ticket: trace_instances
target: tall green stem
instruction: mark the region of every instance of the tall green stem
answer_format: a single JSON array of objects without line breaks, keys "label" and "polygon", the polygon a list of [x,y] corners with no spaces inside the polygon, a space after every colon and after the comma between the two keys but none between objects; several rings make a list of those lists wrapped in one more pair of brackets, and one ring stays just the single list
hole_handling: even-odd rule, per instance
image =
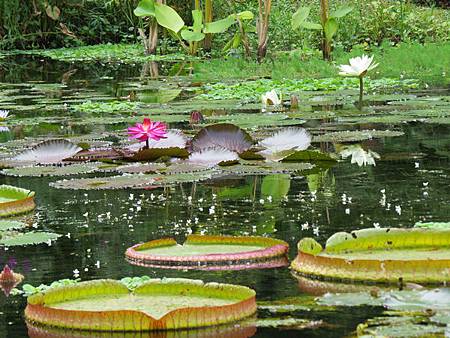
[{"label": "tall green stem", "polygon": [[362,109],[363,95],[363,76],[360,76],[359,79],[360,86],[359,97],[359,109]]}]

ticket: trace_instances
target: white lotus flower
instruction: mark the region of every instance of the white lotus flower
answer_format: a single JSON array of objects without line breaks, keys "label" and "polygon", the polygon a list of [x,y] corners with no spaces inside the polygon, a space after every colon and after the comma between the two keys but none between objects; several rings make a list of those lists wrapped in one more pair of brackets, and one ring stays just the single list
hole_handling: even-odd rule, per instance
[{"label": "white lotus flower", "polygon": [[9,114],[9,111],[7,110],[0,110],[0,120],[3,120],[7,118]]},{"label": "white lotus flower", "polygon": [[267,92],[261,96],[263,107],[271,106],[275,106],[283,104],[282,103],[281,96],[280,94],[280,98],[274,89],[272,90]]},{"label": "white lotus flower", "polygon": [[259,152],[259,153],[264,156],[267,160],[278,161],[286,157],[293,152],[307,149],[310,145],[311,141],[311,135],[304,128],[294,127],[286,128],[263,140],[258,143],[257,145],[266,149]]},{"label": "white lotus flower", "polygon": [[3,132],[8,132],[11,130],[6,126],[0,126],[0,133]]},{"label": "white lotus flower", "polygon": [[351,164],[357,163],[360,167],[364,165],[371,165],[376,166],[375,159],[380,159],[380,155],[375,152],[370,150],[366,151],[359,145],[352,145],[344,147],[340,152],[340,156],[344,159],[351,156]]},{"label": "white lotus flower", "polygon": [[367,56],[363,54],[361,57],[356,57],[349,60],[350,65],[339,65],[339,71],[340,69],[339,75],[346,76],[357,77],[361,77],[365,76],[367,72],[373,69],[379,65],[374,63],[373,62],[373,56],[371,57]]},{"label": "white lotus flower", "polygon": [[[149,138],[149,148],[173,148],[171,147],[185,148],[187,140],[187,137],[181,132],[177,130],[169,130],[166,134],[166,138],[156,141]],[[140,142],[129,145],[127,148],[133,151],[137,151],[142,148],[142,144]]]},{"label": "white lotus flower", "polygon": [[188,162],[206,166],[211,167],[221,162],[226,161],[234,161],[239,159],[238,155],[237,153],[224,148],[218,147],[213,147],[200,151],[191,153],[187,161]]}]

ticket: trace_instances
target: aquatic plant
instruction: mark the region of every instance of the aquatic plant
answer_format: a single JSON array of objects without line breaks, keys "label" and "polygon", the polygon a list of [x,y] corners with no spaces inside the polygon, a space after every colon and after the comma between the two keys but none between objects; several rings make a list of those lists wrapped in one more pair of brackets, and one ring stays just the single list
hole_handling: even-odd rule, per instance
[{"label": "aquatic plant", "polygon": [[2,121],[8,118],[9,112],[8,110],[0,110],[0,121]]},{"label": "aquatic plant", "polygon": [[51,244],[51,241],[56,240],[60,235],[53,233],[49,232],[35,231],[25,231],[29,225],[22,222],[16,221],[4,220],[0,222],[0,246],[19,246],[34,245],[44,243]]},{"label": "aquatic plant", "polygon": [[25,312],[25,317],[29,321],[43,325],[84,330],[109,331],[143,331],[166,330],[201,327],[222,324],[235,321],[250,316],[256,312],[255,292],[251,289],[237,285],[213,283],[203,283],[201,280],[175,279],[151,279],[132,290],[119,281],[111,280],[97,280],[86,282],[82,282],[58,288],[51,288],[43,292],[28,297],[28,302]]},{"label": "aquatic plant", "polygon": [[219,147],[235,152],[241,153],[249,149],[253,145],[253,141],[250,135],[244,130],[232,124],[223,123],[219,123],[202,128],[194,137],[191,142],[191,147],[193,151],[201,151],[208,148]]},{"label": "aquatic plant", "polygon": [[12,158],[13,162],[14,161],[22,162],[26,164],[50,164],[62,162],[63,160],[73,156],[83,149],[69,141],[62,139],[56,139],[54,140],[49,140],[42,142]]},{"label": "aquatic plant", "polygon": [[239,157],[237,153],[221,147],[212,147],[210,148],[206,148],[196,152],[191,153],[188,158],[187,162],[195,164],[202,165],[207,167],[211,167],[217,165],[217,164],[235,162],[239,160]]},{"label": "aquatic plant", "polygon": [[306,150],[311,145],[311,135],[304,128],[294,127],[285,128],[277,132],[271,136],[259,142],[258,146],[265,149],[258,153],[262,155],[268,160],[275,161],[279,161],[298,151]]},{"label": "aquatic plant", "polygon": [[8,185],[0,185],[0,217],[10,216],[23,213],[28,212],[34,209],[35,205],[34,198],[35,192],[29,190]]},{"label": "aquatic plant", "polygon": [[430,283],[446,282],[450,280],[450,261],[447,256],[450,245],[450,230],[412,228],[414,229],[383,228],[373,228],[354,231],[350,233],[339,232],[330,237],[327,241],[325,249],[312,238],[304,238],[298,244],[298,255],[291,265],[294,271],[302,275],[312,276],[322,278],[345,279],[360,281],[369,281],[391,283],[403,282]]},{"label": "aquatic plant", "polygon": [[128,133],[131,139],[137,139],[141,142],[146,142],[145,148],[148,149],[149,147],[149,139],[156,141],[158,141],[167,137],[167,126],[159,121],[153,122],[148,118],[144,118],[143,123],[137,123],[133,126],[128,128]]},{"label": "aquatic plant", "polygon": [[267,92],[261,95],[262,104],[263,106],[263,110],[265,110],[270,106],[281,106],[282,104],[281,94],[280,97],[279,97],[275,89],[272,90]]},{"label": "aquatic plant", "polygon": [[[252,236],[223,236],[189,235],[186,240],[182,245],[178,244],[174,239],[162,239],[154,240],[141,244],[134,245],[128,249],[125,254],[130,261],[138,265],[142,265],[158,267],[169,267],[182,269],[187,267],[191,269],[218,269],[255,268],[273,267],[285,265],[286,260],[277,258],[285,258],[288,250],[288,245],[286,242],[276,239]],[[253,264],[255,263],[268,263],[266,264]]]},{"label": "aquatic plant", "polygon": [[369,57],[363,54],[361,57],[357,57],[349,59],[349,65],[340,65],[339,68],[340,70],[339,75],[343,76],[354,77],[359,77],[359,106],[362,107],[363,96],[364,88],[363,79],[366,74],[378,66],[378,63],[374,63],[373,60],[374,57]]},{"label": "aquatic plant", "polygon": [[3,269],[0,273],[0,287],[6,296],[9,296],[10,292],[14,288],[23,281],[24,277],[24,276],[18,273],[16,273],[7,265],[5,265]]},{"label": "aquatic plant", "polygon": [[357,163],[359,167],[369,165],[376,166],[375,159],[380,159],[380,155],[377,153],[369,149],[365,150],[359,143],[355,145],[348,145],[339,147],[339,155],[344,159],[345,159],[351,156],[351,164]]}]

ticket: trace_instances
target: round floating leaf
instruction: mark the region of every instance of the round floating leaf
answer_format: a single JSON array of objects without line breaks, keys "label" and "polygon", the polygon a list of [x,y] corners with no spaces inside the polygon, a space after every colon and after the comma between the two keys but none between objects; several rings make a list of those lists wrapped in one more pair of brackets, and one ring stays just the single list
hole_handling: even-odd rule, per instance
[{"label": "round floating leaf", "polygon": [[29,190],[7,185],[0,185],[0,216],[10,216],[27,212],[33,210],[35,207],[34,196],[34,192]]},{"label": "round floating leaf", "polygon": [[426,229],[419,229],[373,228],[354,231],[350,233],[340,232],[335,234],[328,239],[325,249],[319,253],[309,251],[300,246],[298,256],[292,263],[292,268],[300,274],[326,278],[347,279],[359,281],[370,281],[394,283],[399,281],[419,283],[433,283],[450,281],[450,230]]},{"label": "round floating leaf", "polygon": [[314,168],[314,165],[309,163],[291,163],[269,162],[264,162],[262,163],[253,163],[246,165],[240,164],[228,167],[221,168],[224,173],[234,174],[239,175],[263,175],[272,174],[295,173],[300,173],[307,170]]},{"label": "round floating leaf", "polygon": [[191,235],[187,237],[185,244],[179,245],[174,239],[161,239],[135,245],[126,251],[126,257],[133,263],[140,265],[147,265],[165,267],[178,266],[181,268],[188,266],[195,269],[203,269],[208,266],[227,266],[237,265],[245,267],[247,263],[249,268],[255,267],[249,263],[261,261],[272,260],[286,255],[288,248],[288,244],[280,240],[262,237],[207,236]]},{"label": "round floating leaf", "polygon": [[50,186],[59,189],[89,190],[109,190],[129,188],[143,188],[151,185],[154,181],[154,176],[150,175],[131,174],[127,175],[102,177],[62,180],[50,183]]},{"label": "round floating leaf", "polygon": [[83,330],[108,331],[146,331],[183,329],[210,326],[232,322],[250,316],[256,312],[255,292],[247,287],[227,284],[211,283],[206,284],[198,280],[180,279],[152,279],[131,291],[121,282],[112,280],[96,280],[48,290],[28,297],[28,304],[25,310],[25,316],[28,321],[47,326],[53,326]]},{"label": "round floating leaf", "polygon": [[27,177],[58,176],[65,176],[83,174],[93,172],[98,169],[98,164],[92,163],[84,163],[82,164],[71,164],[55,166],[35,166],[19,167],[7,169],[3,169],[1,173],[8,176]]},{"label": "round floating leaf", "polygon": [[0,234],[2,231],[13,230],[17,230],[23,228],[24,228],[28,225],[26,223],[18,221],[10,220],[0,220]]},{"label": "round floating leaf", "polygon": [[357,142],[376,138],[391,137],[401,136],[405,134],[401,131],[381,130],[360,130],[356,131],[344,131],[332,132],[321,135],[313,136],[313,142],[330,142],[334,143]]},{"label": "round floating leaf", "polygon": [[427,222],[421,223],[423,222],[419,222],[415,224],[414,227],[419,228],[440,229],[450,229],[450,222]]},{"label": "round floating leaf", "polygon": [[234,152],[241,153],[249,149],[253,145],[253,141],[250,135],[242,129],[232,124],[221,123],[212,125],[202,128],[192,140],[192,147],[193,151],[201,151],[210,148],[218,147],[227,149]]},{"label": "round floating leaf", "polygon": [[22,246],[39,244],[44,243],[49,243],[52,241],[57,239],[60,235],[54,233],[46,232],[28,232],[24,233],[11,232],[3,234],[5,235],[0,239],[0,246]]},{"label": "round floating leaf", "polygon": [[143,149],[134,154],[131,158],[134,161],[153,161],[157,160],[162,157],[171,157],[186,158],[189,154],[187,150],[183,148],[173,147],[169,148],[153,148]]},{"label": "round floating leaf", "polygon": [[116,170],[117,171],[121,173],[134,174],[139,174],[137,173],[146,174],[152,173],[151,174],[159,172],[163,170],[168,167],[163,163],[135,163],[131,164],[117,167]]},{"label": "round floating leaf", "polygon": [[83,149],[74,144],[66,140],[59,139],[57,140],[51,140],[45,141],[22,153],[11,159],[17,161],[21,161],[26,162],[47,164],[52,163],[57,163],[62,161],[67,158],[71,157]]},{"label": "round floating leaf", "polygon": [[296,151],[292,153],[288,156],[282,159],[283,162],[298,162],[305,161],[314,163],[319,162],[325,161],[326,162],[336,162],[336,160],[331,154],[322,152],[318,150],[303,150],[301,151]]}]

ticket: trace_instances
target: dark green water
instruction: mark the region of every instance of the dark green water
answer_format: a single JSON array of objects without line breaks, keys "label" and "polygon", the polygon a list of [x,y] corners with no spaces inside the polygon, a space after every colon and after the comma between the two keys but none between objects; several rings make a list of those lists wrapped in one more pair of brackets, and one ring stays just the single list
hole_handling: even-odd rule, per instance
[{"label": "dark green water", "polygon": [[[190,232],[238,235],[268,235],[287,241],[291,246],[289,258],[294,259],[296,252],[296,244],[301,237],[310,236],[322,243],[335,232],[376,226],[385,227],[409,227],[420,221],[449,221],[450,171],[448,157],[450,153],[450,125],[414,123],[396,125],[396,129],[404,131],[404,136],[366,141],[362,145],[382,155],[376,166],[359,167],[348,159],[340,162],[332,168],[320,172],[321,184],[315,186],[311,183],[318,177],[291,177],[284,175],[282,179],[289,182],[289,193],[269,201],[260,190],[264,177],[231,177],[213,181],[152,190],[86,191],[58,190],[49,187],[48,183],[55,178],[22,178],[0,177],[0,184],[11,184],[36,191],[37,206],[33,217],[40,229],[46,229],[65,235],[50,246],[0,248],[0,267],[7,263],[26,277],[25,282],[33,285],[48,284],[55,280],[73,277],[73,270],[78,269],[82,280],[101,278],[121,278],[126,276],[179,277],[246,285],[256,290],[258,301],[276,300],[304,294],[288,268],[241,271],[218,271],[214,272],[163,270],[134,266],[126,262],[123,254],[127,247],[141,241],[170,236],[181,240]],[[86,66],[23,60],[16,60],[17,64],[9,63],[0,77],[4,91],[8,83],[17,83],[8,88],[20,88],[17,84],[33,81],[48,83],[60,83],[63,73],[75,68],[80,68],[63,90],[42,94],[46,99],[55,98],[58,103],[64,102],[65,96],[77,97],[77,93],[114,96],[120,83],[129,78],[136,83],[140,67]],[[325,312],[296,313],[297,318],[321,320],[325,323],[319,327],[301,330],[257,328],[254,337],[341,337],[350,335],[359,323],[376,315],[380,311],[370,308],[344,309]],[[0,337],[28,337],[23,315],[26,299],[20,296],[6,297],[0,294]],[[0,136],[4,141],[26,137],[51,136],[123,129],[123,125],[108,126],[96,125],[70,129],[57,127],[53,124],[40,124],[35,126],[22,126]],[[57,116],[66,112],[43,105],[29,111],[10,110],[21,117],[44,116]],[[14,99],[18,106],[36,104],[37,98],[25,97]],[[305,125],[317,128],[330,125],[328,120],[312,120]],[[380,126],[373,124],[355,127],[363,129],[372,129]],[[270,313],[259,311],[258,316],[271,317]],[[321,144],[322,148],[329,148],[330,144]]]}]

